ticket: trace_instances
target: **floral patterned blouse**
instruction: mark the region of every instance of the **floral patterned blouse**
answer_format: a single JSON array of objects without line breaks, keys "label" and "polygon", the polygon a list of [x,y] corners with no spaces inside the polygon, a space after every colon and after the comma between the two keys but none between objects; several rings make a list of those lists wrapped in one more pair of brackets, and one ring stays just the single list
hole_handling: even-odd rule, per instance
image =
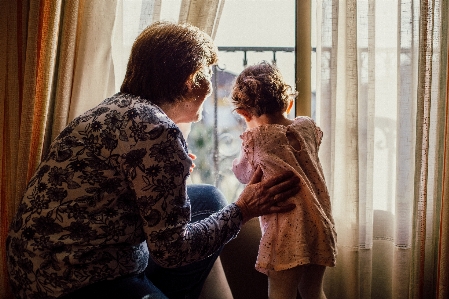
[{"label": "floral patterned blouse", "polygon": [[146,268],[150,251],[153,259],[165,267],[177,267],[205,258],[236,236],[242,224],[240,211],[235,203],[199,222],[190,223],[190,203],[186,193],[186,181],[192,161],[188,156],[185,142],[178,128],[161,109],[145,100],[128,94],[118,93],[72,121],[53,142],[49,152],[28,184],[17,214],[11,225],[7,242],[7,261],[12,286],[18,298],[56,298],[92,283],[125,275],[141,273]]}]

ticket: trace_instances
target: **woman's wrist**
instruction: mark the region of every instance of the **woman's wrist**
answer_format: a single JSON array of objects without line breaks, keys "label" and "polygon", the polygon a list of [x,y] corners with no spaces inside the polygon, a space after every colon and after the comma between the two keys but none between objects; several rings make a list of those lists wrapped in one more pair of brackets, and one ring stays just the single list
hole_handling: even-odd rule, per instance
[{"label": "woman's wrist", "polygon": [[241,215],[242,224],[244,224],[252,218],[254,218],[248,215],[250,215],[249,210],[245,203],[243,201],[239,200],[238,199],[235,203],[235,205],[239,208]]}]

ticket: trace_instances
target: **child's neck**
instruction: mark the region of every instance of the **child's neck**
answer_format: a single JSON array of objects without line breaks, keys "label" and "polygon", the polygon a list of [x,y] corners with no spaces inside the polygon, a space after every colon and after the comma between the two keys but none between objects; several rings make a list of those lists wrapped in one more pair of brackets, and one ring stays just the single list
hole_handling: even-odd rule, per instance
[{"label": "child's neck", "polygon": [[273,124],[277,124],[287,126],[294,122],[292,120],[288,118],[286,113],[278,113],[276,114],[264,114],[260,116],[252,116],[250,120],[246,122],[248,129],[251,129],[262,125]]}]

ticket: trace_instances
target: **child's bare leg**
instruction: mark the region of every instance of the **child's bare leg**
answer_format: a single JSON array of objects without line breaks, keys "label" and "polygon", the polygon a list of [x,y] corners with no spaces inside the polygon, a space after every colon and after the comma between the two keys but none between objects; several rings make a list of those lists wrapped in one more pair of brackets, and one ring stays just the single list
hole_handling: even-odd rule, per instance
[{"label": "child's bare leg", "polygon": [[299,284],[299,291],[302,299],[326,299],[323,289],[323,280],[326,267],[324,266],[312,264],[304,265],[299,267],[304,267],[304,271]]},{"label": "child's bare leg", "polygon": [[296,299],[297,295],[298,286],[301,279],[302,273],[302,266],[280,271],[269,270],[268,275],[268,299]]}]

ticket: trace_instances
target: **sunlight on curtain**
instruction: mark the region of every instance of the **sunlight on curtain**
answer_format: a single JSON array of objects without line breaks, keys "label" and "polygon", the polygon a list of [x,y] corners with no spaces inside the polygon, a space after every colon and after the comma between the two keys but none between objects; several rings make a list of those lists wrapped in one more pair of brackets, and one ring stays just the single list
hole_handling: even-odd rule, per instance
[{"label": "sunlight on curtain", "polygon": [[437,109],[440,98],[440,28],[444,19],[441,18],[441,1],[337,0],[317,1],[317,120],[325,135],[320,151],[320,156],[331,195],[338,236],[339,251],[338,266],[326,272],[326,292],[330,298],[410,298],[430,298],[434,295],[437,247],[434,241],[439,237],[434,225],[439,221],[434,212],[440,202],[434,193],[437,158],[436,145],[437,131]]},{"label": "sunlight on curtain", "polygon": [[[44,138],[51,101],[51,96],[57,51],[58,32],[61,8],[61,2],[41,3],[35,1],[28,3],[2,3],[1,7],[2,13],[1,35],[6,38],[1,56],[5,58],[2,62],[1,86],[5,89],[1,96],[0,108],[4,113],[1,118],[1,134],[2,144],[0,148],[1,165],[0,176],[2,180],[0,191],[1,230],[0,237],[1,244],[5,244],[5,240],[9,223],[19,204],[22,191],[39,163],[44,145]],[[0,274],[0,296],[7,298],[11,296],[6,268],[4,245],[1,249]]]},{"label": "sunlight on curtain", "polygon": [[[438,122],[439,132],[437,140],[437,147],[440,151],[437,160],[437,169],[435,177],[443,183],[435,188],[435,193],[441,198],[440,211],[435,208],[435,215],[439,215],[439,222],[434,225],[437,228],[440,238],[438,246],[438,268],[436,278],[436,298],[443,299],[449,297],[449,270],[447,265],[449,264],[449,174],[449,91],[449,51],[446,51],[446,55],[442,54],[442,64],[442,72],[446,74],[445,79],[442,75],[441,86],[441,98],[446,100],[439,101],[438,110]],[[449,17],[449,11],[448,7],[449,3],[443,2],[442,16]],[[447,45],[446,50],[449,48],[449,39],[447,34],[443,34],[441,40],[442,45]],[[446,21],[442,27],[442,32],[448,32],[448,25]]]},{"label": "sunlight on curtain", "polygon": [[[440,299],[449,298],[449,271],[448,267],[449,261],[449,169],[449,76],[449,51],[448,22],[442,22],[441,32],[446,33],[441,35],[441,44],[443,48],[446,44],[446,51],[442,51],[440,85],[441,94],[440,96],[441,100],[438,104],[438,117],[437,126],[438,130],[436,146],[438,150],[435,177],[435,181],[440,181],[442,184],[436,184],[434,190],[437,203],[439,197],[442,201],[438,204],[434,203],[435,218],[439,217],[438,224],[435,220],[434,226],[440,237],[438,244],[438,262],[436,280],[436,298]],[[443,1],[441,7],[441,19],[448,19],[449,15],[449,5],[448,1]]]},{"label": "sunlight on curtain", "polygon": [[[0,26],[1,46],[0,84],[3,88],[0,97],[0,138],[2,142],[0,146],[0,175],[1,179],[0,190],[1,197],[0,206],[1,220],[0,243],[4,244],[9,224],[19,205],[23,190],[36,169],[53,133],[66,124],[68,102],[70,98],[71,77],[78,8],[78,1],[63,2],[59,1],[0,1]],[[0,298],[12,298],[6,268],[4,246],[0,246]]]},{"label": "sunlight on curtain", "polygon": [[114,69],[111,51],[112,47],[111,38],[116,16],[116,9],[118,0],[99,0],[93,1],[85,0],[81,0],[81,6],[77,36],[77,44],[75,62],[75,71],[73,75],[73,87],[71,97],[71,102],[69,112],[69,121],[95,106],[103,100],[116,92]]},{"label": "sunlight on curtain", "polygon": [[49,147],[51,143],[67,124],[68,120],[71,97],[75,61],[76,41],[76,34],[78,25],[79,0],[73,0],[65,3],[62,8],[63,17],[60,31],[61,35],[58,65],[53,102],[54,107],[50,112],[52,120],[52,125],[48,125],[45,138],[46,138],[45,149]]}]

